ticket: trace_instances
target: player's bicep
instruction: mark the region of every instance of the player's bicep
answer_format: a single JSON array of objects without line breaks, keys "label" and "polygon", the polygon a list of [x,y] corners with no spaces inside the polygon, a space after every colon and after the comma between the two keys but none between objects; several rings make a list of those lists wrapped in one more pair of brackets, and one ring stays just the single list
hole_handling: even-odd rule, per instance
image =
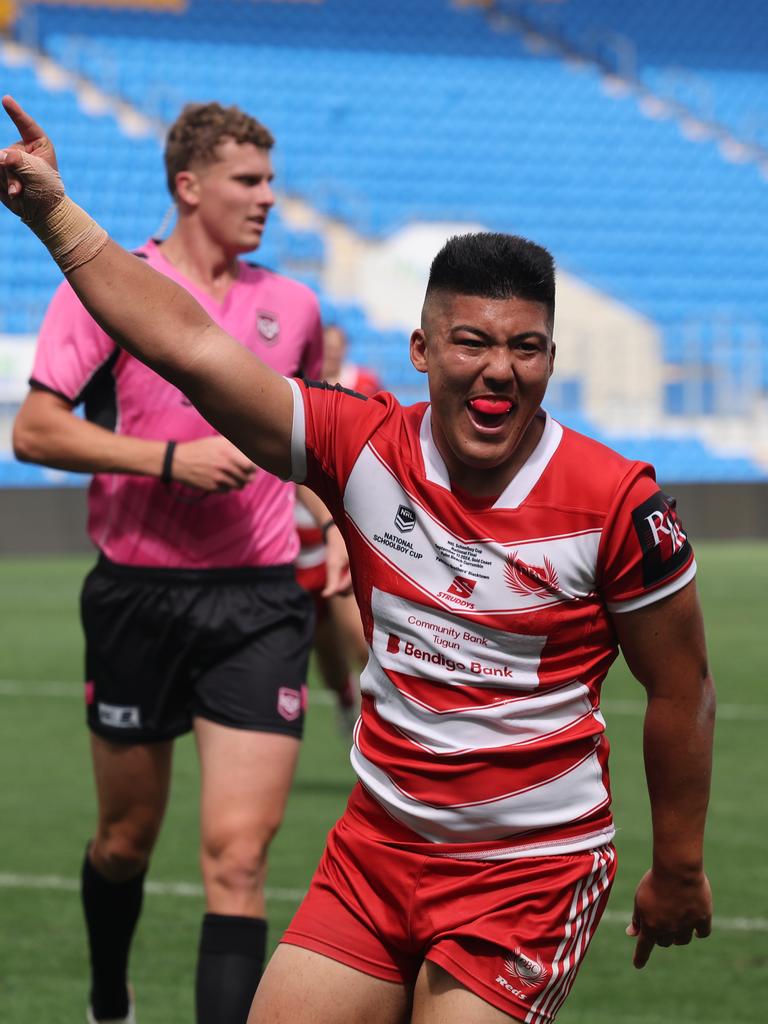
[{"label": "player's bicep", "polygon": [[290,383],[216,325],[210,324],[195,346],[195,359],[179,374],[174,376],[174,381],[210,423],[259,466],[282,478],[290,478],[292,471],[291,447],[294,401]]},{"label": "player's bicep", "polygon": [[708,668],[703,620],[695,581],[691,581],[676,592],[655,602],[631,611],[613,613],[612,618],[621,650],[631,672],[646,689],[649,696],[683,700],[696,694],[708,676]]}]

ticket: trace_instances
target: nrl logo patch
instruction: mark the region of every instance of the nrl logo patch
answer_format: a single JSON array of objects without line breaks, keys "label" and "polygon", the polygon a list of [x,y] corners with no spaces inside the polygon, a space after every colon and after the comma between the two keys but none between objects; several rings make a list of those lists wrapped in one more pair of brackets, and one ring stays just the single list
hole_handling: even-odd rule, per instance
[{"label": "nrl logo patch", "polygon": [[407,533],[413,531],[416,524],[416,517],[413,510],[404,505],[400,505],[396,514],[394,522],[396,526],[401,533]]},{"label": "nrl logo patch", "polygon": [[279,339],[280,329],[279,319],[275,313],[265,310],[258,310],[256,318],[257,328],[260,335],[264,342],[268,345],[273,345],[277,343]]}]

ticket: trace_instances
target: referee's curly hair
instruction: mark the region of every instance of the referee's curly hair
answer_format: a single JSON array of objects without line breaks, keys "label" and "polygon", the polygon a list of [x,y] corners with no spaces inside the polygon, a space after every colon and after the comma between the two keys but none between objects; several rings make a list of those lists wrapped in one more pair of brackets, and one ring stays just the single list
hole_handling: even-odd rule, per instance
[{"label": "referee's curly hair", "polygon": [[250,143],[264,150],[270,150],[274,144],[274,137],[263,124],[234,105],[225,107],[216,102],[186,104],[169,130],[166,140],[164,158],[168,188],[172,196],[176,195],[175,177],[179,172],[190,169],[194,163],[203,164],[216,161],[216,147],[224,140],[231,139],[240,144]]}]

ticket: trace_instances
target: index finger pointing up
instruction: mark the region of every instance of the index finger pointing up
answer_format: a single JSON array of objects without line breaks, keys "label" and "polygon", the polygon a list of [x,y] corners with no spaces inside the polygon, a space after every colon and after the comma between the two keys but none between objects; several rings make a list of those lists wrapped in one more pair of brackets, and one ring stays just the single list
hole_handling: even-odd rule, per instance
[{"label": "index finger pointing up", "polygon": [[4,95],[1,103],[18,130],[23,143],[30,144],[45,138],[45,134],[43,130],[31,116],[9,95]]}]

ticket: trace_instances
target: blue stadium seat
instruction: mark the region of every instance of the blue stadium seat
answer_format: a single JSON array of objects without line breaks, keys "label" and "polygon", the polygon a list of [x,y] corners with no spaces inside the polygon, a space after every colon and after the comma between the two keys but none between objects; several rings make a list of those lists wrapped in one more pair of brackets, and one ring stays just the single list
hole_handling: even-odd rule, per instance
[{"label": "blue stadium seat", "polygon": [[[724,162],[715,145],[685,140],[676,121],[646,118],[632,99],[612,99],[595,69],[572,69],[551,56],[531,54],[518,34],[492,32],[481,10],[457,10],[443,0],[404,5],[391,0],[327,0],[322,4],[252,4],[228,0],[190,0],[187,15],[26,4],[18,31],[22,35],[35,24],[45,48],[63,64],[133,101],[150,116],[174,117],[185,100],[217,98],[254,110],[276,133],[278,185],[366,235],[380,238],[413,219],[476,222],[533,237],[552,248],[561,266],[653,319],[662,328],[665,357],[672,365],[686,363],[684,327],[694,317],[699,325],[695,360],[709,373],[743,374],[737,344],[723,361],[709,327],[727,317],[735,340],[746,323],[754,324],[761,340],[756,375],[768,390],[768,250],[764,241],[768,188],[755,167]],[[730,112],[767,85],[760,2],[749,0],[742,19],[705,0],[686,5],[588,1],[548,6],[514,2],[527,16],[553,19],[548,25],[574,42],[621,30],[635,41],[644,73],[660,76],[678,55],[717,77],[716,102]],[[52,129],[71,191],[125,244],[134,245],[156,229],[167,207],[155,140],[125,140],[111,117],[85,117],[70,94],[43,91],[29,68],[13,69],[9,85]],[[289,228],[277,217],[258,259],[301,275],[317,288],[324,253],[322,237]],[[388,385],[416,393],[424,384],[410,372],[401,339],[385,336],[372,343],[370,326],[349,312],[352,341],[361,353],[387,352],[381,370]],[[4,328],[32,321],[55,285],[43,257],[35,254],[32,290],[16,308],[9,292],[0,291]],[[582,400],[577,381],[565,382],[556,397],[563,410],[577,413]],[[20,228],[1,222],[0,251],[25,247]],[[665,395],[669,413],[689,411],[685,392],[672,382]],[[725,52],[729,68],[715,67],[710,57]],[[699,411],[715,408],[704,387]],[[693,456],[691,464],[708,473],[707,464]]]}]

